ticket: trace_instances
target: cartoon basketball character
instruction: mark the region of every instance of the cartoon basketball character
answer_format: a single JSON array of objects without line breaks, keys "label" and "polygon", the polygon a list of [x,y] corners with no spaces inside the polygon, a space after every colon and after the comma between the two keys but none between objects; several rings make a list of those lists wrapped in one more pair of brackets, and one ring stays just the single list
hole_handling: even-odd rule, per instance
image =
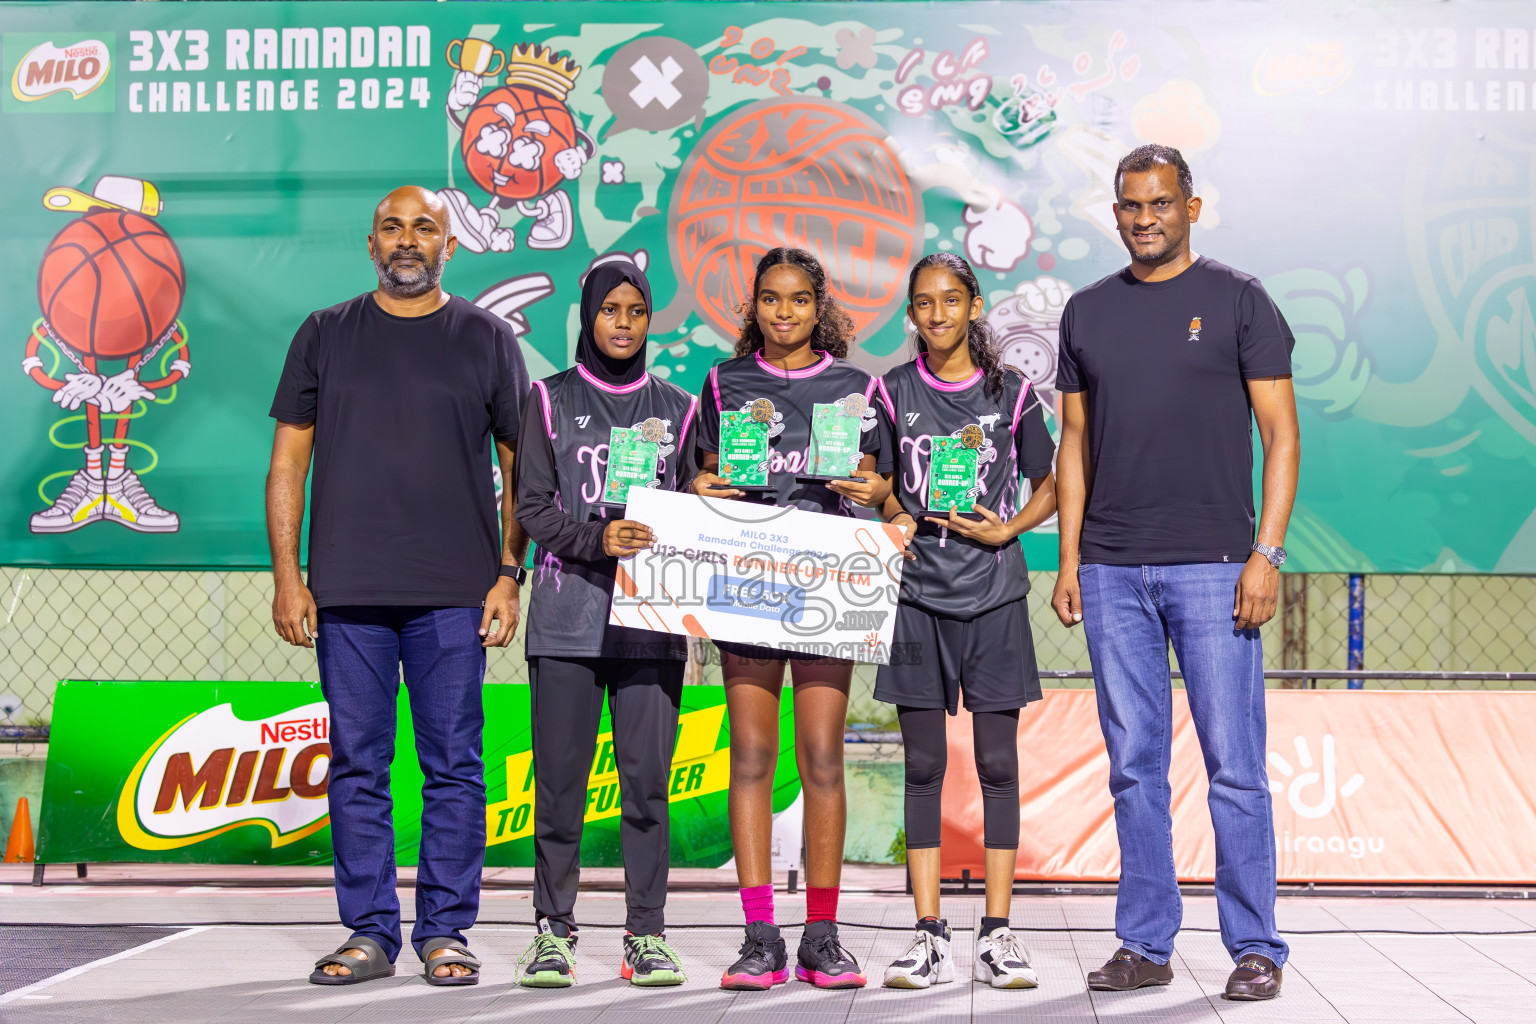
[{"label": "cartoon basketball character", "polygon": [[485,208],[477,208],[461,189],[439,190],[449,204],[460,244],[475,252],[512,250],[515,240],[511,229],[500,227],[500,210],[510,206],[534,220],[525,241],[533,249],[560,249],[570,243],[574,227],[573,207],[561,184],[577,179],[596,149],[592,139],[578,128],[565,99],[582,69],[569,56],[535,44],[517,44],[505,58],[505,83],[481,95],[484,84],[493,81],[503,55],[483,40],[465,39],[449,44],[449,62],[458,69],[446,104],[449,121],[461,132],[460,152],[469,176],[491,197]]},{"label": "cartoon basketball character", "polygon": [[[45,251],[37,277],[41,314],[27,342],[22,371],[52,393],[52,401],[66,411],[83,410],[86,428],[85,467],[74,472],[51,506],[31,516],[29,529],[35,533],[66,533],[96,521],[113,521],[139,532],[165,533],[178,531],[180,517],[159,507],[127,464],[129,429],[135,403],[155,401],[158,392],[188,377],[191,367],[185,332],[177,318],[185,293],[185,268],[176,245],[156,219],[163,207],[157,188],[147,181],[111,175],[100,178],[90,195],[65,186],[48,190],[42,204],[55,212],[83,212],[57,234]],[[119,371],[109,374],[102,364],[124,362]],[[103,438],[104,421],[110,421],[111,436]]]}]

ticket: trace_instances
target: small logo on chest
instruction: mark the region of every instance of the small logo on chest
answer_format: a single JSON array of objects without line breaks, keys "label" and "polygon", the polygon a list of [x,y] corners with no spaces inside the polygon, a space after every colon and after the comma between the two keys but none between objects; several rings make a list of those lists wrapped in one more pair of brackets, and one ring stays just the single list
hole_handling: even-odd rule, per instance
[{"label": "small logo on chest", "polygon": [[910,426],[914,425],[920,414],[917,412],[907,412],[905,415],[907,425]]},{"label": "small logo on chest", "polygon": [[1190,320],[1188,341],[1199,342],[1202,326],[1201,318],[1197,316]]},{"label": "small logo on chest", "polygon": [[585,429],[588,425],[592,417],[591,414],[574,416],[574,419],[580,428]]}]

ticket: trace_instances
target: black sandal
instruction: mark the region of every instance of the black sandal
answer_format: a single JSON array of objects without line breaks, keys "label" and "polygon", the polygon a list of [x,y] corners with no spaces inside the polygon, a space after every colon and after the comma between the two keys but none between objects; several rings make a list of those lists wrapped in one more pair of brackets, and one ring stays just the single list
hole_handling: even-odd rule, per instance
[{"label": "black sandal", "polygon": [[[424,941],[420,954],[424,965],[424,976],[427,983],[436,986],[450,986],[473,985],[478,984],[481,962],[470,954],[465,946],[448,937],[437,937]],[[456,976],[450,972],[448,976],[437,976],[434,972],[438,967],[458,965],[470,968],[474,973],[464,976]],[[432,953],[445,949],[449,951],[445,956],[432,957]]]},{"label": "black sandal", "polygon": [[[395,965],[391,963],[381,946],[374,940],[365,936],[353,936],[332,953],[316,961],[315,969],[308,978],[311,983],[322,985],[349,985],[395,975]],[[349,974],[327,974],[322,968],[332,964],[348,968]],[[368,955],[366,959],[360,959],[345,953],[352,949],[361,950]]]}]

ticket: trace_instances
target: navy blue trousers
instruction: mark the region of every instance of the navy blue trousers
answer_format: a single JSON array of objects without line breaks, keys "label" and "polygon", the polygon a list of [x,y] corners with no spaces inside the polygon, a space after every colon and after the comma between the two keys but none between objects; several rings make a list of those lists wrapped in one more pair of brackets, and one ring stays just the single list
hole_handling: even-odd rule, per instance
[{"label": "navy blue trousers", "polygon": [[449,937],[460,943],[477,917],[485,846],[486,800],[482,754],[483,707],[481,693],[486,661],[479,633],[480,608],[445,608],[354,606],[322,609],[316,645],[322,689],[330,708],[332,757],[328,793],[335,860],[335,884],[341,921],[355,934],[374,938],[394,961],[402,946],[390,784],[396,729],[396,705],[402,670],[409,697],[420,768],[425,775],[413,945],[418,954],[427,938]]}]

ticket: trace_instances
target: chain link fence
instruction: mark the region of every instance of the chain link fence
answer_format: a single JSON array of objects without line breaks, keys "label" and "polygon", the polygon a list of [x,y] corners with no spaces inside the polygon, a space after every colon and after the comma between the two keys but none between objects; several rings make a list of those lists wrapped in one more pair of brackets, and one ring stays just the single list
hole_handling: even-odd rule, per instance
[{"label": "chain link fence", "polygon": [[[40,735],[51,719],[54,688],[60,679],[315,680],[314,652],[288,647],[275,636],[270,619],[272,581],[269,573],[230,571],[98,571],[0,567],[0,728],[10,735]],[[1393,672],[1529,672],[1536,667],[1536,576],[1372,575],[1364,578],[1363,622],[1358,667]],[[1263,628],[1267,669],[1349,669],[1350,578],[1340,574],[1286,574],[1279,613]],[[1041,670],[1087,673],[1089,661],[1081,629],[1062,628],[1048,606],[1055,573],[1032,573],[1031,618]],[[858,666],[848,720],[854,731],[894,730],[894,709],[873,699],[874,667]],[[1531,689],[1532,681],[1485,679],[1386,679],[1366,680],[1369,688]],[[489,652],[488,683],[526,682],[520,634],[508,649]],[[719,682],[719,666],[706,644],[697,645],[690,681]],[[1345,679],[1272,679],[1273,686],[1344,687]],[[1089,687],[1091,678],[1057,678],[1047,685]]]}]

